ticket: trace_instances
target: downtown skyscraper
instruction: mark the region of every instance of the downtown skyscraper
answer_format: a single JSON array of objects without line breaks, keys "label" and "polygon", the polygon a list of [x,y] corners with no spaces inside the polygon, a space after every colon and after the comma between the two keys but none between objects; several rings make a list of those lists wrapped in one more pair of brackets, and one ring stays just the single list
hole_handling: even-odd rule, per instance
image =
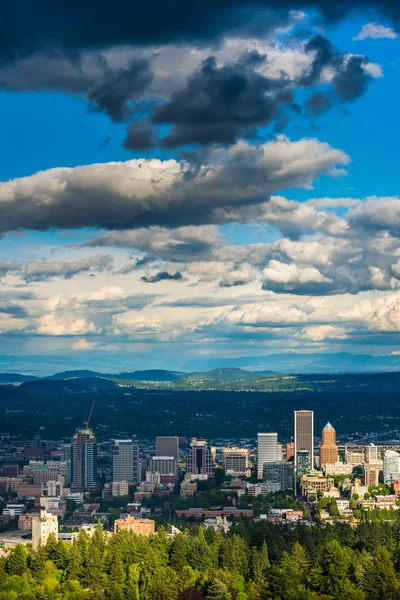
[{"label": "downtown skyscraper", "polygon": [[78,428],[72,440],[71,449],[71,466],[72,478],[71,487],[82,490],[88,488],[92,488],[96,486],[97,470],[97,448],[95,435],[91,429],[87,428]]},{"label": "downtown skyscraper", "polygon": [[297,453],[305,451],[309,453],[309,465],[312,470],[314,467],[314,415],[313,411],[307,410],[294,411],[294,442],[295,446],[294,463],[297,468]]},{"label": "downtown skyscraper", "polygon": [[263,470],[264,464],[276,462],[282,460],[282,445],[278,441],[278,433],[257,433],[257,478],[262,480],[263,474]]}]

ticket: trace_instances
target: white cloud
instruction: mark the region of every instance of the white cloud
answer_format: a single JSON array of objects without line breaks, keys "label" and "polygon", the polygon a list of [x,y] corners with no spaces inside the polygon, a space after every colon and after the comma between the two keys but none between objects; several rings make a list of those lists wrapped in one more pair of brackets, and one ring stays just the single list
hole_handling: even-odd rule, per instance
[{"label": "white cloud", "polygon": [[77,342],[73,344],[72,344],[71,348],[74,350],[81,351],[91,350],[95,349],[100,345],[96,342],[89,342],[84,339],[82,339]]},{"label": "white cloud", "polygon": [[334,325],[320,325],[318,326],[311,326],[303,328],[299,333],[300,337],[306,338],[308,340],[314,342],[318,342],[322,341],[326,339],[344,339],[346,336],[346,329],[342,327],[332,326]]},{"label": "white cloud", "polygon": [[276,260],[271,260],[263,271],[263,278],[265,282],[284,283],[295,283],[299,284],[310,283],[330,283],[331,280],[323,276],[317,268],[313,267],[301,267],[295,264],[290,264],[282,263]]},{"label": "white cloud", "polygon": [[352,40],[357,41],[368,39],[384,39],[382,38],[391,39],[397,39],[397,34],[393,28],[384,26],[376,22],[372,22],[364,25],[359,33]]},{"label": "white cloud", "polygon": [[328,174],[335,165],[349,163],[350,159],[345,153],[315,139],[303,139],[293,142],[282,136],[275,141],[257,146],[240,141],[228,148],[218,148],[210,152],[208,162],[192,172],[189,164],[173,160],[141,159],[71,168],[54,168],[31,176],[0,183],[0,208],[2,212],[0,231],[5,232],[24,228],[38,230],[57,228],[65,229],[85,227],[124,228],[157,225],[171,226],[230,222],[235,216],[235,210],[261,203],[277,190],[295,187],[311,188],[313,181],[323,174]]}]

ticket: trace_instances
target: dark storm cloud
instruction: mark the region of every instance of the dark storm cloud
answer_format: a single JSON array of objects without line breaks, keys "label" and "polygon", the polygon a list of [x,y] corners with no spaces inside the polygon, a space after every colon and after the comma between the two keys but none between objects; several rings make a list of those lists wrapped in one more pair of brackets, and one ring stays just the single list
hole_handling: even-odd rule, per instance
[{"label": "dark storm cloud", "polygon": [[[127,44],[144,45],[199,40],[210,40],[228,31],[246,27],[257,22],[256,17],[260,10],[269,10],[276,15],[286,15],[290,10],[317,9],[328,20],[337,20],[357,9],[374,8],[398,24],[400,17],[400,6],[397,0],[342,0],[338,3],[327,0],[253,0],[250,9],[244,0],[192,0],[189,11],[187,1],[177,0],[173,3],[157,1],[136,3],[129,0],[122,0],[114,7],[104,0],[70,0],[62,3],[51,0],[4,0],[0,5],[0,55],[3,60],[10,60],[19,56],[26,56],[44,48],[57,46],[69,51],[85,48],[102,48],[107,46]],[[275,26],[276,16],[271,19]],[[269,26],[266,21],[263,31]]]},{"label": "dark storm cloud", "polygon": [[135,122],[128,124],[127,133],[123,143],[124,148],[136,151],[150,151],[155,145],[155,134],[153,129],[144,125],[140,125]]},{"label": "dark storm cloud", "polygon": [[132,108],[128,104],[133,99],[143,93],[150,84],[153,77],[149,61],[142,59],[131,61],[128,68],[119,68],[116,70],[107,70],[104,74],[88,91],[87,96],[90,106],[94,110],[108,114],[113,122],[122,122],[130,119],[132,115]]},{"label": "dark storm cloud", "polygon": [[351,56],[346,63],[341,65],[338,69],[332,81],[334,90],[342,101],[353,101],[364,94],[371,78],[363,67],[367,62],[366,58],[362,56]]},{"label": "dark storm cloud", "polygon": [[172,281],[181,281],[184,279],[182,273],[178,272],[170,273],[166,271],[162,271],[155,274],[151,276],[142,276],[141,281],[148,283],[156,283],[167,280]]},{"label": "dark storm cloud", "polygon": [[285,89],[288,83],[285,77],[279,80],[269,79],[256,72],[254,68],[263,58],[259,55],[247,54],[237,63],[218,68],[214,57],[210,57],[203,62],[199,70],[189,77],[186,87],[172,94],[169,101],[155,108],[151,120],[158,125],[169,124],[173,126],[171,131],[161,142],[164,147],[169,148],[193,143],[198,144],[220,143],[231,144],[244,133],[255,135],[255,128],[263,125],[267,125],[279,115],[279,106],[293,102],[293,94],[291,90]]},{"label": "dark storm cloud", "polygon": [[329,109],[331,105],[331,99],[328,94],[318,91],[313,94],[310,97],[306,102],[306,106],[308,113],[312,116],[317,116],[322,113]]}]

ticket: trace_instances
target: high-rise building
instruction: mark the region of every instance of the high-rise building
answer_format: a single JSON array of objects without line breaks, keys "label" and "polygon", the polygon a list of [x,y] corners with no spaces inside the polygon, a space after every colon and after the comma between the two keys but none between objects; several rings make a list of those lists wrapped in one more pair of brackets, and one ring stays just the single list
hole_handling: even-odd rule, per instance
[{"label": "high-rise building", "polygon": [[263,475],[263,468],[265,463],[270,463],[282,460],[282,445],[278,441],[278,433],[257,433],[257,475],[258,479],[262,479]]},{"label": "high-rise building", "polygon": [[223,468],[226,474],[237,475],[241,475],[250,476],[251,472],[249,466],[249,450],[241,448],[224,448],[222,452]]},{"label": "high-rise building", "polygon": [[294,456],[295,466],[297,466],[297,455],[299,451],[308,450],[310,457],[310,464],[311,470],[314,466],[314,415],[313,411],[307,410],[294,411],[294,432],[295,454]]},{"label": "high-rise building", "polygon": [[212,455],[206,441],[193,438],[190,445],[190,451],[187,457],[187,464],[186,471],[190,474],[199,474],[213,476],[214,472],[214,464]]},{"label": "high-rise building", "polygon": [[156,456],[151,458],[150,463],[150,473],[158,473],[161,475],[177,475],[177,461],[174,457],[170,456]]},{"label": "high-rise building", "polygon": [[263,480],[267,485],[274,486],[274,488],[271,487],[271,491],[294,490],[294,467],[293,463],[282,461],[277,461],[270,463],[265,463],[263,469]]},{"label": "high-rise building", "polygon": [[18,464],[14,464],[16,465],[5,465],[3,471],[4,477],[15,478],[13,477],[18,477],[19,472],[19,468]]},{"label": "high-rise building", "polygon": [[40,545],[44,547],[50,535],[54,534],[55,538],[58,539],[58,520],[56,515],[51,513],[47,513],[47,511],[42,509],[39,515],[32,518],[32,546],[35,551]]},{"label": "high-rise building", "polygon": [[392,482],[400,479],[400,455],[396,452],[391,450],[387,450],[384,454],[383,465],[384,469],[384,484],[391,484]]},{"label": "high-rise building", "polygon": [[179,438],[176,436],[156,436],[156,456],[170,456],[174,458],[178,461],[179,459]]},{"label": "high-rise building", "polygon": [[96,486],[97,470],[97,453],[96,440],[93,431],[88,428],[77,429],[72,441],[71,454],[72,488],[81,489],[92,488]]},{"label": "high-rise building", "polygon": [[336,432],[332,425],[328,422],[325,426],[322,431],[322,443],[320,447],[320,468],[322,468],[327,464],[335,464],[339,459],[338,447],[336,444]]},{"label": "high-rise building", "polygon": [[125,439],[123,440],[114,440],[114,443],[112,447],[113,467],[113,482],[120,482],[124,481],[137,483],[139,480],[139,475],[138,471],[139,467],[139,446],[130,439]]}]

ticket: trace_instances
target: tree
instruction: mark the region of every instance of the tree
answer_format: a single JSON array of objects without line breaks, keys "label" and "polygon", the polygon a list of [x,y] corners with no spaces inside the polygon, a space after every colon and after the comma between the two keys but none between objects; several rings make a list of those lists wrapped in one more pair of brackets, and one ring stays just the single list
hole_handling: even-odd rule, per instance
[{"label": "tree", "polygon": [[125,600],[140,600],[139,591],[140,567],[136,564],[129,565],[126,581]]},{"label": "tree", "polygon": [[232,596],[227,585],[219,579],[215,578],[209,586],[207,596],[207,600],[232,600]]},{"label": "tree", "polygon": [[384,547],[378,547],[372,556],[365,558],[364,565],[364,571],[362,577],[361,586],[367,596],[368,600],[397,600],[400,598],[399,589],[399,584],[388,550]]},{"label": "tree", "polygon": [[267,572],[270,566],[268,550],[265,539],[259,552],[255,546],[252,546],[250,564],[251,562],[251,570],[252,578],[255,583],[260,583],[266,578]]},{"label": "tree", "polygon": [[319,560],[319,565],[321,569],[322,578],[321,583],[321,590],[322,592],[333,596],[343,598],[343,588],[347,575],[350,564],[350,560],[347,554],[340,546],[337,540],[331,540],[326,545],[321,552]]},{"label": "tree", "polygon": [[246,576],[248,572],[248,561],[249,549],[247,543],[243,538],[235,534],[226,540],[222,550],[222,566],[229,571],[235,572],[241,575]]},{"label": "tree", "polygon": [[15,548],[11,552],[7,558],[5,566],[5,570],[8,574],[12,574],[21,575],[25,571],[27,566],[27,562],[26,553],[24,548],[21,544],[17,544]]},{"label": "tree", "polygon": [[81,546],[75,541],[72,547],[69,560],[68,569],[68,574],[67,576],[69,580],[75,580],[79,581],[82,580],[84,571],[83,566],[83,561],[82,557]]},{"label": "tree", "polygon": [[45,574],[46,552],[43,546],[40,544],[37,550],[31,554],[29,566],[33,574],[36,579],[42,579]]}]

